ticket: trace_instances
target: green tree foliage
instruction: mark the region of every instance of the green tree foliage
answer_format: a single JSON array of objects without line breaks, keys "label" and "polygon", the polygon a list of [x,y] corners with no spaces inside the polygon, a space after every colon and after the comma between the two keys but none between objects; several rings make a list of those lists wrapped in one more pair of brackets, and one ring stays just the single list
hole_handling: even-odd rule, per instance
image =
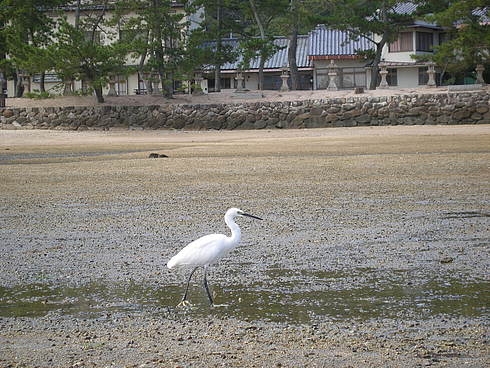
[{"label": "green tree foliage", "polygon": [[325,1],[321,0],[289,0],[289,3],[285,5],[284,13],[272,21],[272,33],[280,35],[287,35],[289,41],[288,56],[288,62],[291,80],[291,89],[296,91],[299,87],[299,76],[296,57],[298,37],[301,34],[307,34],[316,24],[325,22],[326,11],[329,11]]},{"label": "green tree foliage", "polygon": [[246,32],[241,43],[242,50],[244,57],[244,65],[247,66],[251,59],[258,58],[259,62],[259,71],[258,76],[259,82],[258,89],[263,90],[264,76],[263,71],[266,61],[276,53],[279,49],[274,43],[274,30],[273,25],[274,21],[285,14],[288,4],[288,0],[248,0],[241,3],[245,17],[250,20],[250,26],[246,28]]},{"label": "green tree foliage", "polygon": [[185,48],[184,30],[189,24],[184,21],[185,13],[176,12],[174,6],[175,2],[170,0],[122,0],[116,2],[116,15],[113,21],[126,35],[123,40],[132,51],[133,56],[139,59],[138,68],[141,74],[154,76],[146,81],[150,90],[155,92],[160,86],[166,96],[171,97],[173,93],[174,81],[179,76]]},{"label": "green tree foliage", "polygon": [[488,2],[484,0],[460,0],[456,1],[444,1],[442,5],[438,8],[434,9],[434,13],[426,18],[446,28],[446,37],[445,42],[435,48],[433,59],[443,70],[455,75],[462,73],[468,70],[474,70],[477,64],[481,64],[485,65],[487,70],[490,69],[490,19],[488,13]]},{"label": "green tree foliage", "polygon": [[23,92],[22,75],[38,73],[42,75],[41,82],[41,90],[44,91],[44,72],[52,67],[53,61],[47,48],[51,44],[54,23],[53,19],[48,16],[47,9],[64,4],[67,0],[0,0],[0,44],[0,67],[5,72],[10,72],[16,81],[16,94],[19,98]]},{"label": "green tree foliage", "polygon": [[[216,92],[220,89],[220,71],[223,64],[237,59],[237,52],[224,41],[230,35],[239,36],[243,60],[242,67],[247,68],[252,60],[259,59],[259,89],[263,89],[263,68],[265,63],[278,49],[274,44],[274,35],[287,34],[290,42],[288,57],[293,89],[297,88],[296,46],[298,34],[308,32],[316,23],[325,23],[330,27],[346,31],[353,40],[363,37],[373,41],[371,90],[376,87],[379,64],[383,47],[397,38],[400,31],[412,23],[415,17],[419,19],[431,14],[427,19],[446,28],[447,41],[436,47],[433,60],[446,70],[455,73],[471,69],[477,64],[484,64],[490,70],[490,34],[487,2],[483,0],[413,0],[407,11],[400,11],[403,1],[395,0],[203,0],[184,1],[185,12],[175,11],[175,1],[168,0],[0,0],[0,72],[16,78],[18,96],[22,91],[22,74],[43,74],[47,70],[55,71],[66,80],[78,79],[88,82],[95,91],[99,101],[103,101],[102,90],[111,76],[128,74],[136,68],[145,78],[149,89],[162,89],[167,97],[172,95],[175,81],[192,79],[192,73],[204,65],[214,67]],[[53,11],[67,5],[75,8],[76,18],[74,25]],[[198,20],[200,27],[189,29],[191,14],[199,13],[204,8],[202,19]]]},{"label": "green tree foliage", "polygon": [[85,81],[94,89],[96,96],[98,102],[105,102],[102,93],[102,88],[106,85],[110,76],[124,73],[126,68],[125,65],[125,58],[128,50],[125,44],[117,42],[108,43],[108,44],[102,42],[102,37],[110,37],[108,33],[99,33],[103,19],[102,15],[98,13],[98,16],[93,18],[89,17],[85,18],[80,24],[78,28],[64,20],[60,22],[59,29],[56,35],[56,42],[53,46],[52,51],[56,56],[55,69],[64,80],[69,80],[74,78]]},{"label": "green tree foliage", "polygon": [[236,50],[230,44],[223,41],[230,37],[243,36],[245,28],[250,21],[244,18],[241,8],[240,0],[199,0],[191,2],[194,7],[203,9],[202,18],[198,28],[194,29],[189,38],[188,48],[186,49],[189,68],[199,69],[201,65],[214,68],[214,91],[220,91],[221,77],[221,68],[224,63],[236,61],[237,57]]},{"label": "green tree foliage", "polygon": [[397,11],[397,8],[402,2],[398,0],[332,0],[328,5],[331,14],[328,18],[328,22],[332,27],[347,31],[352,39],[357,39],[361,37],[367,38],[373,42],[375,46],[375,55],[372,63],[371,74],[372,75],[370,89],[375,89],[377,84],[378,66],[381,60],[382,50],[385,45],[396,40],[399,32],[413,21],[413,13],[404,13]]}]

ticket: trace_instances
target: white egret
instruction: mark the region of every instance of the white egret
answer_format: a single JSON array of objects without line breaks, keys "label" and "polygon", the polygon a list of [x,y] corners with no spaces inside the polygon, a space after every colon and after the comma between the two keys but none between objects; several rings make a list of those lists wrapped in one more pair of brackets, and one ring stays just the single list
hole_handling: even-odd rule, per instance
[{"label": "white egret", "polygon": [[212,234],[204,236],[190,243],[168,261],[167,266],[170,269],[179,266],[190,266],[194,267],[189,276],[183,297],[179,305],[188,305],[187,296],[190,281],[195,271],[201,266],[204,268],[204,286],[211,305],[213,305],[213,299],[209,290],[207,279],[207,270],[208,266],[215,263],[238,245],[241,238],[241,231],[239,227],[235,222],[235,217],[244,216],[250,217],[255,219],[262,220],[260,217],[248,214],[237,208],[229,208],[225,214],[224,219],[231,231],[231,236],[227,236],[223,234]]}]

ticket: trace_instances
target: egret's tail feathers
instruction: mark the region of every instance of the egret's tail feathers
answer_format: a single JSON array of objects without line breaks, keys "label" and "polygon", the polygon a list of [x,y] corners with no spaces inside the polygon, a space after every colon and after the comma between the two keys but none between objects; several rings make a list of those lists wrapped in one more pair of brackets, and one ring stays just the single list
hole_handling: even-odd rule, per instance
[{"label": "egret's tail feathers", "polygon": [[176,266],[176,262],[175,258],[173,258],[169,260],[167,264],[167,266],[170,270],[171,269]]}]

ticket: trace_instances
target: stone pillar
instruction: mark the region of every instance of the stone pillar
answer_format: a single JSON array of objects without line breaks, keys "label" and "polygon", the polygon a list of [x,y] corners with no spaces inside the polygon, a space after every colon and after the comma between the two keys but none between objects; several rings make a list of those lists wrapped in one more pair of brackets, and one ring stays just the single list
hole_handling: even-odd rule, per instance
[{"label": "stone pillar", "polygon": [[31,78],[29,74],[24,74],[23,77],[23,83],[24,89],[25,87],[24,93],[27,92],[31,92]]},{"label": "stone pillar", "polygon": [[327,90],[332,91],[337,91],[338,89],[337,84],[336,86],[336,81],[338,74],[338,68],[334,62],[335,61],[331,60],[329,68],[328,77],[329,75],[329,84]]},{"label": "stone pillar", "polygon": [[160,77],[158,73],[157,72],[153,72],[151,76],[152,84],[152,95],[161,95],[161,92],[159,87]]},{"label": "stone pillar", "polygon": [[70,96],[74,94],[73,92],[72,85],[72,81],[69,79],[65,78],[63,81],[64,85],[63,96]]},{"label": "stone pillar", "polygon": [[109,79],[109,90],[107,94],[107,96],[117,96],[117,93],[115,88],[116,82],[115,78],[114,76],[110,76]]},{"label": "stone pillar", "polygon": [[151,94],[153,89],[151,80],[151,76],[150,72],[143,72],[142,76],[146,87],[146,93],[143,94]]},{"label": "stone pillar", "polygon": [[476,70],[476,83],[478,84],[485,85],[485,82],[483,77],[483,73],[485,69],[483,65],[482,64],[478,64],[476,67],[475,72]]},{"label": "stone pillar", "polygon": [[287,67],[283,67],[282,70],[281,76],[282,84],[280,88],[280,91],[283,92],[287,92],[289,91],[288,82],[289,76],[289,72]]},{"label": "stone pillar", "polygon": [[382,63],[379,64],[379,65],[381,69],[379,72],[379,73],[381,77],[381,81],[379,87],[381,89],[388,89],[389,87],[388,83],[386,79],[388,72],[386,66],[386,64]]},{"label": "stone pillar", "polygon": [[202,72],[200,71],[196,71],[194,74],[194,83],[191,89],[192,96],[193,95],[203,95],[204,93],[202,89],[202,83],[203,79]]},{"label": "stone pillar", "polygon": [[4,93],[4,86],[5,80],[2,72],[0,72],[0,107],[5,107],[5,100],[6,96]]},{"label": "stone pillar", "polygon": [[434,62],[428,62],[427,64],[428,68],[428,72],[427,70],[428,76],[428,81],[426,86],[429,88],[434,88],[436,87],[435,76],[436,73],[434,68],[435,64]]},{"label": "stone pillar", "polygon": [[237,87],[235,91],[235,92],[240,93],[240,92],[244,92],[243,83],[244,78],[241,71],[238,71],[236,76],[235,79],[237,82]]}]

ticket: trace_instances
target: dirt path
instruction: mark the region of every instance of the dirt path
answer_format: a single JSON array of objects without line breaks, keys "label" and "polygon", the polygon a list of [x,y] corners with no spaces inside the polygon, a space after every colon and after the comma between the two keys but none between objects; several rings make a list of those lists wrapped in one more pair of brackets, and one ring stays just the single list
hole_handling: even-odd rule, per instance
[{"label": "dirt path", "polygon": [[[485,367],[489,365],[488,330],[488,281],[490,210],[490,126],[404,126],[276,131],[189,132],[127,132],[0,131],[0,367],[361,367]],[[164,263],[187,242],[209,232],[227,232],[221,216],[233,205],[265,218],[264,222],[240,219],[243,234],[242,245],[210,271],[209,279],[219,307],[209,308],[198,274],[191,288],[192,309],[177,309],[187,271],[168,271]],[[150,152],[166,154],[168,158],[148,159]]]},{"label": "dirt path", "polygon": [[[252,91],[249,93],[234,93],[234,90],[223,90],[222,92],[196,96],[181,94],[176,94],[173,99],[168,99],[161,96],[153,96],[149,95],[105,97],[105,105],[155,105],[178,104],[190,104],[237,103],[263,101],[271,102],[274,101],[295,101],[311,99],[342,98],[365,96],[408,95],[415,95],[423,93],[447,93],[447,88],[443,87],[434,89],[429,89],[423,88],[411,88],[366,90],[363,95],[355,94],[353,90],[344,90],[334,91],[318,90],[310,91],[306,90],[298,91],[281,92],[277,91]],[[57,96],[56,98],[42,99],[14,98],[8,98],[6,101],[6,107],[46,107],[50,106],[54,107],[69,106],[89,106],[98,105],[94,96]]]}]

